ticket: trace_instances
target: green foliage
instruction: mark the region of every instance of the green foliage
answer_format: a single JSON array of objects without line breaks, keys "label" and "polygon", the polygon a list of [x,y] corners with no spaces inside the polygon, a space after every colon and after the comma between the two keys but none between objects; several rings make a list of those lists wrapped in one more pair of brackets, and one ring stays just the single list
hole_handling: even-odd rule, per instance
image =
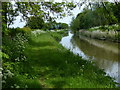
[{"label": "green foliage", "polygon": [[61,41],[61,38],[66,35],[68,34],[66,34],[67,32],[68,31],[63,31],[51,32],[50,30],[49,34],[57,41]]},{"label": "green foliage", "polygon": [[2,24],[2,34],[4,35],[8,35],[9,31],[8,32],[7,25],[3,23]]},{"label": "green foliage", "polygon": [[64,23],[60,23],[60,28],[63,29],[68,29],[68,24]]},{"label": "green foliage", "polygon": [[[113,3],[106,2],[102,2],[98,4],[97,3],[93,5],[92,5],[91,9],[86,8],[82,11],[84,12],[79,13],[76,18],[72,20],[71,25],[71,29],[75,31],[79,30],[80,29],[87,29],[92,27],[101,26],[103,26],[99,29],[108,29],[104,26],[107,25],[118,24],[119,22],[119,17],[116,15],[119,15],[119,10],[118,13],[115,13],[115,10],[116,12],[119,8],[119,2],[118,4],[118,5],[117,5]],[[117,10],[113,9],[112,7],[116,8],[114,7],[116,7]]]},{"label": "green foliage", "polygon": [[[23,53],[24,53],[25,47],[25,42],[26,44],[28,40],[26,38],[22,33],[19,33],[14,36],[16,37],[10,38],[12,37],[8,36],[3,37],[3,52],[4,52],[9,55],[10,60],[13,61],[24,61],[26,57],[25,57]],[[8,41],[9,39],[9,43]]]},{"label": "green foliage", "polygon": [[24,34],[22,35],[27,37],[28,34],[29,36],[30,31],[33,31],[28,27],[25,27],[21,28],[9,28],[8,30],[8,34],[13,37],[17,34],[19,33]]},{"label": "green foliage", "polygon": [[[65,4],[65,1],[60,3],[58,2],[15,2],[15,3],[13,6],[11,2],[3,2],[2,5],[2,18],[4,19],[2,19],[5,24],[8,24],[8,28],[12,23],[13,25],[14,21],[18,15],[19,16],[21,13],[22,17],[21,21],[25,20],[26,21],[27,21],[29,17],[28,17],[29,15],[35,17],[42,17],[45,19],[43,20],[48,20],[49,22],[50,17],[51,19],[50,12],[53,13],[53,19],[60,18],[61,18],[67,15],[68,13],[68,15],[72,15],[70,11],[71,10],[77,6],[73,4],[75,3],[70,2],[72,3],[70,3],[66,2]],[[54,14],[56,14],[58,15],[54,15]]]},{"label": "green foliage", "polygon": [[29,33],[27,33],[31,31],[31,29],[27,28],[21,28],[23,29],[18,28],[16,29],[9,29],[9,32],[5,33],[4,34],[2,38],[3,42],[2,43],[2,52],[0,52],[0,57],[2,57],[2,63],[3,61],[2,67],[3,69],[2,73],[3,71],[2,84],[3,88],[11,88],[12,85],[15,88],[20,88],[20,86],[16,84],[16,80],[13,80],[17,74],[16,75],[17,71],[15,71],[15,67],[17,67],[19,62],[25,62],[26,60],[26,56],[24,52],[26,48],[28,41],[28,37]]},{"label": "green foliage", "polygon": [[68,24],[64,23],[58,23],[54,21],[55,22],[49,22],[45,23],[43,29],[46,30],[51,30],[64,29],[68,29],[68,27],[69,29]]},{"label": "green foliage", "polygon": [[120,30],[120,25],[119,24],[116,24],[112,25],[108,25],[102,26],[94,27],[87,29],[90,31],[100,30],[103,31],[107,31],[111,30],[118,31]]},{"label": "green foliage", "polygon": [[0,51],[0,59],[3,58],[9,59],[9,56],[6,54]]},{"label": "green foliage", "polygon": [[19,32],[30,33],[28,32],[33,31],[28,27],[25,27],[17,29],[21,31]]},{"label": "green foliage", "polygon": [[45,24],[43,19],[41,18],[43,17],[35,17],[33,16],[29,18],[27,22],[26,26],[30,27],[32,29],[42,29],[44,27],[44,23]]},{"label": "green foliage", "polygon": [[80,24],[78,23],[80,23],[78,19],[74,19],[73,17],[70,27],[74,32],[80,29],[79,26]]},{"label": "green foliage", "polygon": [[[40,35],[32,37],[30,38],[32,39],[30,42],[30,47],[27,52],[32,52],[26,54],[29,55],[29,63],[27,63],[27,67],[31,68],[33,74],[31,75],[36,74],[39,78],[40,76],[40,83],[44,86],[48,88],[50,87],[55,88],[82,88],[80,87],[89,88],[95,88],[106,87],[104,88],[114,87],[114,83],[115,84],[109,76],[105,76],[105,72],[104,74],[103,70],[98,69],[98,67],[94,66],[92,62],[90,61],[86,61],[82,59],[81,58],[81,57],[75,55],[61,46],[56,40],[59,41],[55,38],[58,37],[59,39],[59,35],[57,33],[53,32],[49,33],[44,33]],[[30,70],[29,73],[31,74]],[[91,77],[91,78],[88,77],[92,76]],[[26,70],[28,71],[27,68]]]},{"label": "green foliage", "polygon": [[[115,87],[115,82],[114,84],[113,79],[108,76],[105,76],[105,72],[104,74],[103,70],[98,69],[98,67],[94,66],[92,62],[90,61],[83,60],[82,58],[76,55],[75,55],[68,50],[67,50],[58,43],[58,42],[62,37],[60,36],[64,34],[63,33],[62,31],[59,32],[41,33],[37,35],[31,35],[26,49],[24,54],[27,58],[26,57],[26,62],[18,61],[13,62],[4,60],[3,65],[3,76],[4,74],[3,81],[3,88],[49,88],[49,87],[54,88],[82,88],[80,87],[87,88],[102,88],[100,87],[106,88],[110,88]],[[17,50],[12,54],[16,56],[16,52]],[[14,44],[13,47],[15,47]],[[88,77],[92,76],[91,77],[91,78]]]}]

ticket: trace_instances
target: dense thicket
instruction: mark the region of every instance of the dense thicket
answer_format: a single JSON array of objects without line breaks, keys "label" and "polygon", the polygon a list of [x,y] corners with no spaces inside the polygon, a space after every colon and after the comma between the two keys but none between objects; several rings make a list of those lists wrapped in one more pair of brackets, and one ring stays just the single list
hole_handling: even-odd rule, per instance
[{"label": "dense thicket", "polygon": [[79,13],[76,18],[72,20],[71,24],[71,28],[72,30],[87,29],[92,27],[99,26],[110,25],[120,23],[120,10],[119,12],[120,8],[120,3],[113,3],[105,2],[103,3],[99,3],[93,4],[90,8],[86,8],[82,11],[84,12]]}]

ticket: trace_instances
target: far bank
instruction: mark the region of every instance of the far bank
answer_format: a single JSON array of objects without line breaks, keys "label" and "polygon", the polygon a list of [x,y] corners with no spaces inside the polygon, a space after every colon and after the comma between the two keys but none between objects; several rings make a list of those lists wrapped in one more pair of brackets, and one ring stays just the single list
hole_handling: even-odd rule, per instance
[{"label": "far bank", "polygon": [[114,42],[116,42],[120,43],[120,30],[103,30],[105,31],[99,30],[90,31],[88,30],[80,30],[75,34],[79,36],[80,35],[81,35],[91,38],[102,40],[106,40]]}]

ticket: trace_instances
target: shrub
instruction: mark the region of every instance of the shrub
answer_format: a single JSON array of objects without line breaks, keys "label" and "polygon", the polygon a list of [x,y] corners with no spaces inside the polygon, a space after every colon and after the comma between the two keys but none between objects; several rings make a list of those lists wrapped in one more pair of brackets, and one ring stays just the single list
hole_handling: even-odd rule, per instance
[{"label": "shrub", "polygon": [[[27,31],[28,33],[31,29],[27,28],[23,28],[21,29],[19,28],[15,29],[9,29],[9,33],[4,35],[2,39],[3,43],[2,41],[3,45],[2,43],[2,51],[4,52],[0,52],[0,59],[2,56],[3,61],[2,59],[3,65],[2,64],[3,68],[2,75],[3,76],[2,78],[2,82],[3,88],[10,88],[10,86],[12,86],[16,83],[13,81],[14,75],[18,75],[14,73],[14,67],[18,64],[15,64],[21,62],[26,61],[26,55],[25,57],[24,51],[27,45],[29,33],[28,35]],[[17,86],[19,85],[15,86],[16,88],[20,86]]]},{"label": "shrub", "polygon": [[29,18],[27,22],[26,26],[30,27],[32,29],[42,29],[44,27],[44,23],[45,23],[42,17],[41,16],[37,17],[32,16],[30,17]]},{"label": "shrub", "polygon": [[28,27],[25,27],[17,29],[21,32],[23,32],[27,33],[31,31],[33,31]]},{"label": "shrub", "polygon": [[24,61],[25,59],[24,53],[25,47],[25,45],[28,41],[25,36],[21,33],[17,33],[19,34],[16,34],[16,36],[12,38],[8,36],[4,37],[3,40],[3,51],[9,55],[10,56],[10,60],[13,61]]},{"label": "shrub", "polygon": [[32,31],[29,27],[25,27],[23,28],[11,28],[7,31],[9,31],[9,35],[13,37],[17,34],[19,33],[26,34],[27,34],[31,31]]}]

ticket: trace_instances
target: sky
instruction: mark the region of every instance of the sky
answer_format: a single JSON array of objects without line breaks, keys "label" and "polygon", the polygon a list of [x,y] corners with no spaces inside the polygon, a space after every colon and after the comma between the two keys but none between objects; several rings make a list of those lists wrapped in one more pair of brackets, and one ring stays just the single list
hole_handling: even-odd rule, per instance
[{"label": "sky", "polygon": [[[56,22],[60,22],[70,24],[70,23],[72,19],[72,17],[76,17],[78,13],[80,13],[82,10],[84,6],[83,7],[82,6],[80,10],[79,7],[74,8],[72,12],[73,12],[73,15],[72,16],[68,16],[64,17],[61,19],[56,19]],[[20,22],[21,16],[17,16],[15,22],[14,20],[14,24],[10,25],[11,29],[13,26],[15,28],[20,27],[21,28],[25,26],[26,22],[25,21],[21,22],[21,20]],[[61,2],[65,0],[63,0],[53,0],[56,2]],[[47,0],[45,1],[49,1],[51,0]],[[14,2],[15,1],[11,2],[14,3]],[[78,1],[80,0],[76,0]]]},{"label": "sky", "polygon": [[83,10],[84,4],[79,10],[79,7],[74,8],[72,12],[73,12],[73,16],[69,16],[65,17],[62,19],[55,20],[58,22],[63,22],[69,24],[70,24],[70,23],[72,19],[72,17],[76,17],[78,14],[79,13]]}]

